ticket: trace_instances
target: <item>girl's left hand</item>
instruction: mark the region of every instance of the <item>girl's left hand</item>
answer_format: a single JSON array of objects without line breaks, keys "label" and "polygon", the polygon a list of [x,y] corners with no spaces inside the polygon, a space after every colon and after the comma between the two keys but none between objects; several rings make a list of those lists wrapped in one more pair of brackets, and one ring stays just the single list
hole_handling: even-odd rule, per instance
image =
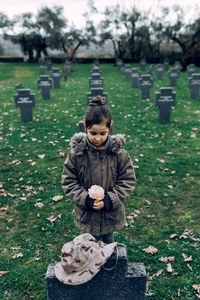
[{"label": "girl's left hand", "polygon": [[104,209],[104,202],[100,200],[95,200],[93,205],[93,209],[98,210],[102,209],[103,207]]}]

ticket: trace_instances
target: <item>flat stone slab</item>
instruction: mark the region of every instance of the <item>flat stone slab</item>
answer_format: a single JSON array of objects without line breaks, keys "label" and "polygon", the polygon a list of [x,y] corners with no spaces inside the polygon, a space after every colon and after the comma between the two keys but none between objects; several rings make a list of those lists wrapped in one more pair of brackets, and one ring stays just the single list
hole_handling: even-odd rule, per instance
[{"label": "flat stone slab", "polygon": [[144,263],[128,263],[127,258],[127,254],[125,245],[121,244],[117,246],[118,256],[117,265],[116,262],[117,256],[115,251],[109,260],[104,266],[105,268],[110,269],[109,271],[103,268],[89,281],[86,283],[76,286],[64,284],[57,279],[55,275],[55,264],[49,264],[46,275],[47,297],[48,300],[118,300],[141,300],[145,299],[146,285],[146,273]]}]

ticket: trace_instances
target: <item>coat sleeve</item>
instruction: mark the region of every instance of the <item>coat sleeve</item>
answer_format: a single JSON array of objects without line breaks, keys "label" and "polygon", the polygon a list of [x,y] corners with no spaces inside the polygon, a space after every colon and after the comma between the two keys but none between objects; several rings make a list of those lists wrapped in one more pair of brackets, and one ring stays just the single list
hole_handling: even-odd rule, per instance
[{"label": "coat sleeve", "polygon": [[77,177],[77,172],[76,168],[75,157],[74,155],[70,153],[64,163],[62,178],[61,184],[65,194],[73,201],[79,206],[85,207],[85,201],[88,194],[88,192],[83,186],[79,184]]},{"label": "coat sleeve", "polygon": [[111,199],[113,205],[113,209],[114,209],[120,206],[124,201],[132,192],[135,189],[136,181],[135,173],[133,165],[130,157],[128,153],[123,149],[118,155],[118,162],[116,178],[115,184],[112,190],[113,191],[108,191],[108,193]]}]

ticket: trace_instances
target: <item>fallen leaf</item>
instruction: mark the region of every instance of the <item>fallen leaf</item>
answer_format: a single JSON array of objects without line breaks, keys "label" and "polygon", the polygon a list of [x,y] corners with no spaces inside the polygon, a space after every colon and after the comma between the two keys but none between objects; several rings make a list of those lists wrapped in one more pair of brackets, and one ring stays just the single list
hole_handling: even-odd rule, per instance
[{"label": "fallen leaf", "polygon": [[127,218],[126,216],[127,220],[133,220],[134,217],[132,216],[127,216]]},{"label": "fallen leaf", "polygon": [[191,266],[189,265],[191,264],[187,264],[187,267],[191,270],[189,271],[193,271]]},{"label": "fallen leaf", "polygon": [[156,273],[149,277],[149,279],[151,279],[157,276],[160,276],[162,274],[163,270],[164,269],[160,269],[160,270],[156,272]]},{"label": "fallen leaf", "polygon": [[191,286],[194,288],[199,294],[200,292],[200,284],[196,284]]},{"label": "fallen leaf", "polygon": [[145,248],[141,250],[145,252],[145,253],[154,254],[158,252],[158,249],[150,245],[148,248]]},{"label": "fallen leaf", "polygon": [[57,217],[51,216],[48,218],[46,219],[50,221],[50,223],[54,223],[56,221]]},{"label": "fallen leaf", "polygon": [[23,257],[23,254],[21,253],[16,253],[18,254],[14,254],[12,257],[13,259],[21,257]]},{"label": "fallen leaf", "polygon": [[10,272],[8,271],[0,271],[0,277],[5,275]]},{"label": "fallen leaf", "polygon": [[56,196],[55,196],[51,199],[54,201],[58,201],[64,198],[62,197],[64,196],[58,195]]},{"label": "fallen leaf", "polygon": [[188,262],[192,261],[192,256],[188,257],[183,253],[182,252],[183,259],[184,257],[184,262]]},{"label": "fallen leaf", "polygon": [[177,234],[172,234],[171,236],[170,234],[170,239],[172,239],[176,237],[177,236],[179,235]]},{"label": "fallen leaf", "polygon": [[167,272],[172,273],[173,273],[173,269],[171,263],[168,263],[167,266],[166,270],[167,268]]},{"label": "fallen leaf", "polygon": [[164,262],[170,261],[174,261],[174,256],[169,256],[171,257],[162,257],[158,260]]}]

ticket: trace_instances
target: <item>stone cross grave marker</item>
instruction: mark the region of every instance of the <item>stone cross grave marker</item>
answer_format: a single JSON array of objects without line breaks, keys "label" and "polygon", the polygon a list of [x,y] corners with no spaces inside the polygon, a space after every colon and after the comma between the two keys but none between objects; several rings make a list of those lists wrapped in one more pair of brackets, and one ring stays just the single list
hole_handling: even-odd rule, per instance
[{"label": "stone cross grave marker", "polygon": [[199,94],[200,82],[200,73],[194,73],[190,78],[189,76],[188,85],[190,89],[190,95],[191,99],[198,99]]},{"label": "stone cross grave marker", "polygon": [[164,65],[162,64],[158,64],[156,68],[156,72],[157,80],[162,80],[162,78],[165,68],[164,70]]},{"label": "stone cross grave marker", "polygon": [[139,86],[141,90],[141,98],[144,99],[149,99],[150,97],[150,88],[153,87],[153,80],[149,74],[145,74],[147,75],[142,75],[139,80]]},{"label": "stone cross grave marker", "polygon": [[165,87],[167,88],[162,88],[159,90],[161,91],[156,93],[156,106],[160,107],[159,108],[159,117],[160,121],[170,121],[170,117],[171,109],[172,106],[175,106],[176,96],[176,92],[173,91],[171,87]]},{"label": "stone cross grave marker", "polygon": [[28,122],[33,120],[33,115],[32,108],[35,107],[35,94],[30,92],[30,89],[19,89],[17,94],[14,95],[15,105],[20,108],[21,116],[21,120],[25,122]]},{"label": "stone cross grave marker", "polygon": [[132,87],[134,88],[138,88],[139,86],[139,79],[141,75],[141,74],[137,69],[133,68],[132,71],[132,73],[130,78],[132,83]]},{"label": "stone cross grave marker", "polygon": [[44,75],[45,73],[46,67],[44,66],[40,66],[40,75]]},{"label": "stone cross grave marker", "polygon": [[195,74],[196,70],[196,66],[193,64],[191,64],[187,66],[186,70],[189,77],[191,77],[194,72]]},{"label": "stone cross grave marker", "polygon": [[163,63],[165,71],[167,71],[169,66],[169,61],[167,60],[166,59]]},{"label": "stone cross grave marker", "polygon": [[51,72],[51,77],[53,80],[54,89],[55,88],[60,88],[60,80],[62,76],[62,75],[61,71],[57,68],[53,68]]},{"label": "stone cross grave marker", "polygon": [[103,77],[101,77],[98,79],[93,79],[93,77],[89,77],[89,84],[90,88],[103,88],[104,84],[104,80]]},{"label": "stone cross grave marker", "polygon": [[131,79],[132,71],[132,67],[129,65],[128,65],[124,68],[123,73],[126,78],[126,80],[130,80]]},{"label": "stone cross grave marker", "polygon": [[51,98],[50,91],[51,87],[52,89],[52,81],[49,77],[48,75],[41,75],[39,80],[38,81],[38,88],[41,88],[42,94],[43,99],[49,99]]},{"label": "stone cross grave marker", "polygon": [[46,61],[46,65],[49,72],[50,71],[52,66],[52,62],[51,59],[47,59]]},{"label": "stone cross grave marker", "polygon": [[179,74],[180,74],[178,69],[176,68],[172,68],[168,73],[168,77],[170,81],[170,86],[176,86],[177,82],[178,77],[179,79]]},{"label": "stone cross grave marker", "polygon": [[68,61],[66,61],[64,65],[64,80],[66,81],[68,76],[68,74],[69,76],[72,71],[72,64]]},{"label": "stone cross grave marker", "polygon": [[91,88],[91,92],[88,92],[87,95],[87,105],[89,105],[90,101],[91,103],[92,98],[99,96],[101,96],[105,102],[106,104],[107,102],[107,93],[103,92],[103,88],[99,88],[101,87],[97,88]]},{"label": "stone cross grave marker", "polygon": [[146,67],[146,60],[144,59],[143,58],[140,62],[140,67],[142,71],[144,71]]},{"label": "stone cross grave marker", "polygon": [[174,65],[174,68],[177,68],[180,72],[182,70],[182,66],[180,62],[178,61],[176,61]]},{"label": "stone cross grave marker", "polygon": [[18,89],[22,89],[23,87],[22,88],[22,83],[20,82],[16,84],[15,88]]},{"label": "stone cross grave marker", "polygon": [[123,65],[123,61],[121,59],[117,59],[116,62],[116,66],[119,70]]},{"label": "stone cross grave marker", "polygon": [[100,66],[94,65],[91,70],[90,74],[92,75],[93,74],[97,74],[97,73],[101,75],[102,75],[101,69],[98,67]]},{"label": "stone cross grave marker", "polygon": [[152,63],[149,67],[148,74],[152,75],[152,73],[154,69],[154,65]]}]

